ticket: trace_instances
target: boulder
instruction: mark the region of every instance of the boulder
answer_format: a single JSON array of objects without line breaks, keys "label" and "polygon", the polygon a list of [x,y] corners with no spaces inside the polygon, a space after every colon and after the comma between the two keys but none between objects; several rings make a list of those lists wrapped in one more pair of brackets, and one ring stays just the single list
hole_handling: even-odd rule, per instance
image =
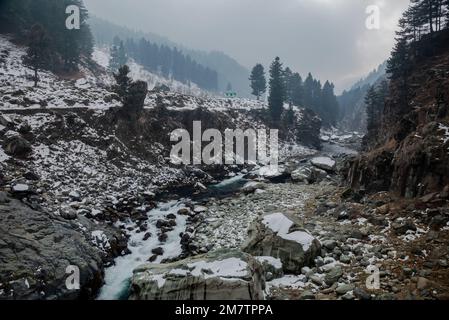
[{"label": "boulder", "polygon": [[145,264],[135,269],[131,284],[130,299],[135,300],[264,300],[263,290],[265,286],[265,281],[261,264],[253,257],[238,250],[232,249],[222,249],[216,251],[183,260],[165,264]]},{"label": "boulder", "polygon": [[241,188],[241,190],[242,192],[248,194],[253,193],[257,190],[266,188],[264,184],[260,182],[251,181],[247,183]]},{"label": "boulder", "polygon": [[333,172],[334,170],[335,172],[336,165],[336,161],[328,157],[316,157],[311,159],[311,164],[316,167],[320,169]]},{"label": "boulder", "polygon": [[316,256],[320,253],[321,249],[320,242],[316,239],[306,230],[301,228],[299,221],[295,218],[282,213],[272,213],[264,216],[255,221],[249,228],[249,236],[247,241],[243,246],[243,251],[247,252],[255,256],[271,256],[280,259],[283,265],[283,270],[286,272],[301,274],[301,268],[312,264]]},{"label": "boulder", "polygon": [[[91,244],[90,231],[99,227],[84,217],[80,218],[80,223],[86,228],[86,232],[80,230],[79,226],[52,214],[32,209],[15,199],[6,197],[6,201],[0,201],[0,224],[2,228],[0,236],[0,278],[3,285],[0,295],[0,299],[38,300],[47,299],[67,299],[94,298],[103,281],[103,259],[107,258],[103,251]],[[81,275],[80,282],[80,290],[69,290],[66,286],[67,272],[69,265],[78,267]],[[108,239],[118,238],[119,232],[114,232],[114,236],[108,232]]]},{"label": "boulder", "polygon": [[313,179],[314,175],[312,169],[309,167],[302,167],[298,169],[293,171],[291,174],[291,179],[295,182],[300,182],[309,183],[313,182],[314,178]]},{"label": "boulder", "polygon": [[4,148],[6,153],[13,156],[18,157],[24,157],[28,155],[32,150],[31,145],[28,141],[19,135],[15,135],[10,137],[9,137],[4,144]]}]

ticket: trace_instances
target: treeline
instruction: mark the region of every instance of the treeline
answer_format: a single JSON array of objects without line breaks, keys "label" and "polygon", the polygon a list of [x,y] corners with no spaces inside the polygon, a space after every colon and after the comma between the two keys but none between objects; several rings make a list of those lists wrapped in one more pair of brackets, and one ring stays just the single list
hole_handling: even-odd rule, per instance
[{"label": "treeline", "polygon": [[[38,68],[51,70],[57,72],[64,72],[77,70],[78,65],[82,58],[91,56],[93,49],[93,40],[89,26],[87,23],[88,13],[81,0],[2,0],[0,4],[0,30],[14,34],[18,40],[24,43],[30,47],[28,62],[38,62]],[[68,29],[66,26],[66,21],[69,16],[66,12],[66,8],[71,5],[76,5],[80,10],[80,29]],[[43,57],[39,62],[36,57]],[[36,64],[33,64],[33,69],[37,68]]]},{"label": "treeline", "polygon": [[399,22],[400,30],[396,33],[397,37],[397,41],[387,65],[387,71],[392,79],[400,78],[405,79],[408,75],[413,62],[424,56],[431,56],[435,53],[436,43],[435,38],[436,34],[445,29],[449,29],[449,0],[411,0],[411,3],[403,15]]},{"label": "treeline", "polygon": [[[323,85],[309,73],[307,77],[304,81],[298,72],[294,72],[288,67],[284,68],[279,57],[276,57],[270,67],[269,73],[270,77],[269,82],[269,95],[268,99],[271,116],[275,120],[279,120],[284,110],[284,103],[288,104],[291,110],[291,106],[304,106],[314,111],[323,121],[325,125],[332,126],[336,124],[339,112],[339,108],[337,99],[334,93],[334,85],[328,81]],[[257,64],[253,69],[250,76],[252,94],[258,98],[266,92],[267,88],[264,70],[262,64]]]},{"label": "treeline", "polygon": [[[127,39],[124,43],[124,47],[128,56],[130,57],[150,71],[158,74],[166,78],[171,78],[186,84],[193,82],[201,88],[210,91],[216,91],[218,88],[218,75],[216,71],[202,65],[198,63],[188,55],[183,54],[180,50],[163,45],[158,45],[143,38],[138,41],[131,39]],[[114,40],[115,44],[118,41]]]},{"label": "treeline", "polygon": [[[390,124],[400,120],[404,115],[410,111],[410,106],[412,87],[417,84],[410,83],[409,77],[415,65],[424,58],[431,57],[437,54],[439,48],[447,45],[447,34],[449,27],[449,0],[411,0],[410,4],[399,21],[399,29],[396,33],[396,44],[387,63],[387,75],[392,82],[389,89],[387,84],[383,81],[379,86],[370,88],[365,98],[367,117],[367,134],[363,141],[365,149],[374,146],[380,137],[381,127],[386,125],[386,118]],[[394,108],[387,108],[385,102],[389,90],[393,91],[396,103]]]},{"label": "treeline", "polygon": [[369,146],[374,144],[378,139],[379,129],[381,125],[383,111],[384,111],[385,104],[388,94],[388,83],[386,80],[382,80],[379,84],[371,86],[368,90],[366,95],[364,101],[366,107],[367,125],[367,133],[363,139],[362,144],[365,150],[367,150]]}]

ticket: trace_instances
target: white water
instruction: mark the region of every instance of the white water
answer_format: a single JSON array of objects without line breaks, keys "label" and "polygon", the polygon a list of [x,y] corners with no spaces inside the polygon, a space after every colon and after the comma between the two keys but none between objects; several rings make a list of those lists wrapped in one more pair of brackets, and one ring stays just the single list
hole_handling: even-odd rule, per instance
[{"label": "white water", "polygon": [[[126,294],[129,288],[129,283],[133,270],[140,265],[146,263],[152,255],[151,250],[158,247],[163,247],[164,254],[156,259],[153,263],[159,263],[162,259],[178,257],[182,252],[179,234],[185,232],[186,224],[186,217],[177,214],[177,211],[184,206],[182,201],[170,201],[170,202],[158,204],[158,207],[148,212],[148,219],[147,221],[148,231],[138,233],[132,230],[128,244],[131,254],[119,257],[115,259],[115,264],[105,270],[105,284],[102,288],[98,299],[103,300],[113,300],[123,298]],[[167,240],[164,244],[158,241],[158,230],[156,227],[157,220],[164,219],[170,213],[175,214],[177,224],[173,231],[167,233]],[[142,239],[147,232],[151,232],[151,237],[145,241]],[[135,223],[130,222],[127,226],[137,227]]]}]

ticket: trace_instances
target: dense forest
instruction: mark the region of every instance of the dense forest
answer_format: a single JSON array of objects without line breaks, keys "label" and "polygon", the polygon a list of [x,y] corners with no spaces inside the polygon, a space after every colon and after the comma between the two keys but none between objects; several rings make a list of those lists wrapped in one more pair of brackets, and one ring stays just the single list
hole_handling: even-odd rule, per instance
[{"label": "dense forest", "polygon": [[[34,58],[28,59],[28,62],[39,61],[39,68],[44,69],[49,69],[56,72],[64,72],[77,70],[78,64],[83,57],[90,57],[93,46],[93,40],[89,26],[86,22],[88,18],[88,14],[81,0],[5,0],[0,3],[0,28],[6,32],[14,34],[18,40],[30,46],[30,55],[34,55]],[[68,16],[65,9],[70,5],[77,5],[80,9],[80,28],[75,30],[70,30],[66,28],[66,20]],[[43,59],[35,59],[39,55]],[[32,67],[36,68],[36,64]],[[36,41],[40,39],[43,41]]]},{"label": "dense forest", "polygon": [[96,44],[102,46],[111,46],[114,42],[114,38],[118,37],[121,39],[133,39],[137,44],[142,38],[161,47],[168,47],[172,49],[176,48],[185,56],[189,56],[199,64],[217,72],[218,91],[224,92],[227,88],[228,84],[230,84],[239,97],[250,97],[250,92],[247,80],[249,71],[235,60],[223,52],[217,51],[208,52],[199,50],[193,50],[159,35],[146,31],[145,32],[133,30],[126,27],[115,24],[95,16],[91,15],[88,21],[95,39]]},{"label": "dense forest", "polygon": [[[218,90],[218,76],[216,71],[203,66],[194,60],[188,55],[183,54],[180,50],[164,45],[158,45],[143,38],[137,41],[130,39],[125,40],[125,47],[127,54],[137,62],[142,65],[150,71],[157,73],[167,78],[172,78],[183,83],[193,82],[205,90],[214,91]],[[113,41],[117,42],[118,40]]]},{"label": "dense forest", "polygon": [[[293,72],[289,67],[285,67],[277,56],[270,66],[269,75],[269,95],[268,99],[271,116],[276,120],[280,118],[283,111],[283,107],[284,103],[288,104],[290,108],[293,106],[301,106],[306,107],[314,111],[322,119],[325,126],[335,126],[337,122],[339,111],[339,106],[334,91],[334,85],[328,81],[323,85],[309,73],[307,77],[304,81],[298,72]],[[259,98],[266,90],[266,83],[265,74],[262,64],[257,64],[251,72],[250,81],[253,95]]]},{"label": "dense forest", "polygon": [[[403,116],[411,111],[413,97],[411,93],[417,84],[410,82],[410,75],[415,65],[425,59],[436,55],[441,47],[445,46],[448,40],[449,18],[449,0],[413,0],[399,21],[399,29],[396,33],[396,44],[387,63],[387,70],[388,78],[395,82],[396,100],[395,107],[387,109],[385,96],[387,88],[385,84],[370,88],[365,100],[367,105],[367,123],[368,133],[364,140],[365,149],[374,148],[381,135],[381,128],[400,120]],[[437,90],[436,95],[441,95],[441,90]],[[388,124],[383,120],[389,118]]]}]

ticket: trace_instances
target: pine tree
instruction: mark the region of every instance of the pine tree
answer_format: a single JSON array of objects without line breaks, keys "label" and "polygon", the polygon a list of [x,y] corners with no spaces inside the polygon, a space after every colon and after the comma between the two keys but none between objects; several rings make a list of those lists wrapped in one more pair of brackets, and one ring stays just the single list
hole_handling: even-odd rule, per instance
[{"label": "pine tree", "polygon": [[276,57],[272,63],[269,70],[270,74],[270,78],[269,83],[270,89],[268,101],[270,114],[272,119],[276,122],[278,122],[280,118],[283,111],[283,104],[285,96],[283,78],[283,73],[282,64],[279,57]]},{"label": "pine tree", "polygon": [[300,77],[299,73],[294,73],[291,79],[291,87],[292,91],[291,98],[292,104],[296,106],[302,106],[304,102],[304,90],[301,75]]},{"label": "pine tree", "polygon": [[313,77],[311,73],[309,73],[304,83],[303,89],[304,93],[303,102],[304,100],[304,106],[310,109],[314,108],[313,107],[314,87],[314,81]]},{"label": "pine tree", "polygon": [[249,79],[251,82],[252,94],[256,96],[258,101],[260,98],[260,96],[266,92],[266,81],[264,67],[260,64],[256,64],[254,68],[253,68]]},{"label": "pine tree", "polygon": [[51,52],[49,45],[50,41],[46,32],[42,25],[36,23],[31,29],[28,35],[28,48],[26,54],[23,59],[24,64],[30,66],[34,72],[34,87],[37,87],[39,79],[38,72],[40,70],[46,69],[49,67]]},{"label": "pine tree", "polygon": [[336,97],[334,93],[334,85],[327,81],[326,81],[323,87],[322,92],[322,99],[320,109],[320,115],[325,122],[330,125],[335,125],[338,114],[338,103]]},{"label": "pine tree", "polygon": [[113,87],[113,91],[117,94],[122,102],[126,100],[132,80],[128,75],[130,71],[129,67],[127,65],[123,65],[125,66],[120,67],[117,73],[114,73],[113,75],[115,79],[116,83]]},{"label": "pine tree", "polygon": [[143,110],[144,106],[145,99],[148,91],[148,86],[147,82],[138,80],[140,81],[132,82],[130,85],[124,101],[123,107],[125,111],[128,115],[134,115],[138,114]]},{"label": "pine tree", "polygon": [[109,65],[109,69],[113,72],[115,72],[119,69],[124,65],[126,65],[128,59],[126,53],[125,47],[123,41],[119,41],[118,45],[114,44],[111,49],[111,56]]},{"label": "pine tree", "polygon": [[294,90],[292,85],[293,85],[292,79],[293,77],[293,73],[289,67],[288,67],[284,70],[283,74],[283,78],[285,93],[285,99],[286,101],[289,105],[290,107],[293,103],[293,90]]}]

